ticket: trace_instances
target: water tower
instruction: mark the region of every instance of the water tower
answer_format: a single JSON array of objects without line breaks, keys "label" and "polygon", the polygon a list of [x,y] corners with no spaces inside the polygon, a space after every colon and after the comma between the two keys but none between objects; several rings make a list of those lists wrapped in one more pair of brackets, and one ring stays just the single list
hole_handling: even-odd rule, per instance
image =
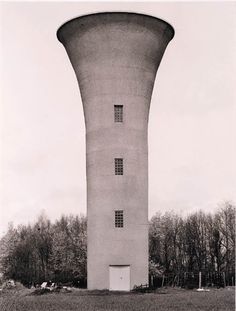
[{"label": "water tower", "polygon": [[141,14],[109,12],[82,16],[71,20],[61,26],[57,33],[58,39],[65,47],[77,78],[82,98],[86,129],[86,172],[87,176],[88,258],[87,271],[88,289],[131,290],[133,286],[148,283],[148,147],[147,134],[149,110],[153,87],[157,70],[167,45],[174,35],[174,31],[171,25],[157,18]]}]

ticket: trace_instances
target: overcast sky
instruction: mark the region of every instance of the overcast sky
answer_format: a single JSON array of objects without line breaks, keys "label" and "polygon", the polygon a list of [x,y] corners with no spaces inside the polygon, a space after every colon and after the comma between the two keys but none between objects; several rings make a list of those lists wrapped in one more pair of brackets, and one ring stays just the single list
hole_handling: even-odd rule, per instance
[{"label": "overcast sky", "polygon": [[236,111],[235,107],[236,63],[235,59],[236,51],[236,2],[186,3],[147,2],[117,3],[47,2],[5,3],[1,2],[1,85],[3,91],[1,95],[1,189],[0,234],[6,230],[8,222],[13,220],[14,224],[33,222],[43,209],[53,221],[62,214],[75,214],[86,213],[85,140],[85,130],[81,100],[77,82],[66,52],[55,36],[58,27],[69,19],[86,14],[105,11],[127,11],[148,14],[164,19],[175,27],[175,36],[168,46],[158,71],[151,104],[149,124],[149,213],[150,217],[158,211],[167,211],[172,210],[186,214],[199,209],[214,211],[219,203],[225,200],[236,201]]}]

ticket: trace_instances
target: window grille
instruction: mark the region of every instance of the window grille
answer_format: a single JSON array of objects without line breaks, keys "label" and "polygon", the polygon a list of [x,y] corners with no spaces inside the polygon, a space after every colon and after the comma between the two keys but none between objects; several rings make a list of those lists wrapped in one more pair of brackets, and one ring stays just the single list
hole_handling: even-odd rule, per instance
[{"label": "window grille", "polygon": [[123,158],[115,158],[115,175],[123,175]]},{"label": "window grille", "polygon": [[124,227],[124,221],[123,214],[123,210],[116,210],[115,213],[115,227],[121,228]]},{"label": "window grille", "polygon": [[114,105],[114,121],[117,122],[123,122],[123,105]]}]

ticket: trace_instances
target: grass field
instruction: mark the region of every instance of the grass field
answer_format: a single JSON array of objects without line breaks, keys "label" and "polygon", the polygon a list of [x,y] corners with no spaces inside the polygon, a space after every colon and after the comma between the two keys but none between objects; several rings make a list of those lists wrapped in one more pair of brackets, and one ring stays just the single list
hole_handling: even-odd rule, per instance
[{"label": "grass field", "polygon": [[127,294],[103,292],[92,292],[84,290],[73,289],[71,293],[52,293],[39,296],[32,295],[32,290],[24,289],[17,290],[13,289],[0,291],[0,310],[3,311],[88,311],[101,311],[99,310],[114,311],[164,311],[172,310],[179,311],[235,311],[234,302],[234,287],[223,289],[213,289],[208,292],[197,292],[193,290],[173,289],[175,288],[160,289],[153,293],[140,294],[138,293],[127,293]]}]

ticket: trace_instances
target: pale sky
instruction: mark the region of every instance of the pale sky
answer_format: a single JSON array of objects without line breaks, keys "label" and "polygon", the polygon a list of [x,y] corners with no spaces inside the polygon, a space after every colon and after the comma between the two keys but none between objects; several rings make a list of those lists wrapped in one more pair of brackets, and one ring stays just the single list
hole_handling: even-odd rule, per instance
[{"label": "pale sky", "polygon": [[166,20],[175,28],[175,36],[168,46],[158,71],[151,103],[149,123],[149,218],[158,211],[164,212],[172,210],[186,214],[197,210],[214,211],[219,203],[225,200],[236,201],[236,111],[235,107],[236,63],[236,2],[230,2],[173,2],[116,2],[32,2],[19,3],[1,2],[1,110],[1,180],[0,234],[6,231],[8,222],[16,224],[33,222],[43,209],[50,219],[54,220],[62,214],[86,214],[85,136],[84,119],[80,95],[75,75],[64,48],[56,38],[56,31],[61,24],[75,17],[91,13],[107,11],[124,11],[148,14]]}]

